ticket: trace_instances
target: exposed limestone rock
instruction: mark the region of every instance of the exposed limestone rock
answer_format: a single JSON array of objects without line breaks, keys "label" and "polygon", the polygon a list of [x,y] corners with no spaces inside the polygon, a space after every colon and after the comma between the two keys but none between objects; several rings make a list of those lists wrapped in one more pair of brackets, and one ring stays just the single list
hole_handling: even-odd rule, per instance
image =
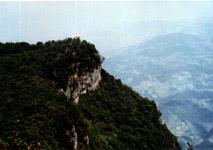
[{"label": "exposed limestone rock", "polygon": [[70,75],[68,78],[67,88],[66,88],[65,92],[64,92],[67,97],[68,101],[71,98],[73,98],[75,103],[78,103],[79,99],[79,96],[88,92],[88,91],[92,91],[97,89],[101,80],[101,66],[98,66],[100,67],[94,69],[93,72],[89,72],[82,74],[84,75],[78,76],[78,74],[77,73],[73,75]]},{"label": "exposed limestone rock", "polygon": [[89,136],[87,134],[84,138],[84,140],[87,146],[88,144],[89,146]]},{"label": "exposed limestone rock", "polygon": [[73,150],[77,150],[78,148],[77,149],[78,145],[78,135],[75,129],[75,128],[74,124],[73,127],[71,131],[67,130],[66,133],[66,135],[68,135],[70,139],[70,143],[74,144],[73,145]]}]

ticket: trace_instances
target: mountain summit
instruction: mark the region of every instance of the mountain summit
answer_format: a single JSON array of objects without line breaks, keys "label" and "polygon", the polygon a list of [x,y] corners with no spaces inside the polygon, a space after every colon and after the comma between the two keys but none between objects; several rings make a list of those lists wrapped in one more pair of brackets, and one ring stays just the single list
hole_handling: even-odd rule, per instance
[{"label": "mountain summit", "polygon": [[154,102],[142,97],[120,81],[102,69],[101,65],[103,60],[93,44],[78,39],[68,39],[56,41],[49,41],[45,43],[39,42],[33,45],[24,42],[18,43],[0,43],[0,149],[14,149],[18,150],[31,149],[58,149],[62,150],[71,149],[108,149],[123,149],[164,150],[179,150],[180,148],[175,136],[171,134],[165,124],[162,124],[159,118],[161,114],[158,110]]}]

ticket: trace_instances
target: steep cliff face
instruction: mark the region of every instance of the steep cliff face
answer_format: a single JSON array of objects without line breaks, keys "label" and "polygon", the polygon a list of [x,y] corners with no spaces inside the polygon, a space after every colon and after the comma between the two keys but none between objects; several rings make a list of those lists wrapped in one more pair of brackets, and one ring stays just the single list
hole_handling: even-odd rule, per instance
[{"label": "steep cliff face", "polygon": [[96,90],[98,87],[101,80],[101,66],[96,67],[98,68],[94,68],[92,72],[85,72],[81,75],[79,75],[76,73],[73,75],[69,75],[68,78],[67,86],[65,92],[64,92],[68,99],[73,98],[74,102],[74,103],[78,103],[80,95],[85,94],[90,91]]},{"label": "steep cliff face", "polygon": [[[85,94],[91,91],[98,89],[99,85],[100,82],[102,78],[101,75],[101,66],[97,66],[99,67],[93,69],[93,71],[89,72],[85,72],[81,75],[78,75],[78,73],[76,73],[73,75],[69,75],[68,78],[67,86],[65,92],[64,92],[62,88],[61,90],[66,96],[68,100],[72,99],[76,105],[79,101],[80,95]],[[78,134],[76,130],[75,131],[75,126],[74,124],[71,133],[68,131],[67,130],[67,135],[69,136],[71,140],[70,141],[73,145],[73,150],[77,150],[78,148]],[[88,145],[89,143],[89,136],[87,135],[85,136],[84,137],[84,141],[86,141],[86,143],[84,144]]]}]

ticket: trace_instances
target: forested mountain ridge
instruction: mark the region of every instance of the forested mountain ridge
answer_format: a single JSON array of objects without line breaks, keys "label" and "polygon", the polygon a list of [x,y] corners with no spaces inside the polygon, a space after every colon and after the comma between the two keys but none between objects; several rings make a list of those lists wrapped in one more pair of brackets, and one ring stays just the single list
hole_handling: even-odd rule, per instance
[{"label": "forested mountain ridge", "polygon": [[142,97],[120,81],[116,79],[100,67],[103,60],[93,44],[77,39],[68,39],[57,41],[50,41],[45,43],[39,42],[33,45],[24,42],[18,43],[0,43],[0,148],[3,149],[98,149],[135,149],[158,150],[176,150],[180,149],[175,136],[170,133],[165,124],[162,124],[159,119],[160,114],[154,102]]}]

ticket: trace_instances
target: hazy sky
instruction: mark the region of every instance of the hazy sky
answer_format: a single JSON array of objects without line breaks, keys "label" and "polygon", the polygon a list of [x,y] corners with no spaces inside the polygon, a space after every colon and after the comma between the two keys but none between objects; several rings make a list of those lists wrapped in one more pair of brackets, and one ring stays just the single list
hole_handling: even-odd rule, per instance
[{"label": "hazy sky", "polygon": [[[177,22],[184,21],[198,21],[202,19],[213,17],[213,2],[180,2],[159,1],[143,2],[0,2],[0,42],[21,41],[33,42],[40,41],[53,40],[62,39],[73,35],[78,32],[81,36],[81,37],[95,43],[100,48],[105,50],[109,47],[110,49],[119,47],[120,46],[115,47],[111,46],[115,43],[124,43],[130,35],[133,39],[136,31],[132,34],[133,30],[138,23],[143,22],[158,20]],[[138,32],[142,32],[138,26],[137,28]]]}]

